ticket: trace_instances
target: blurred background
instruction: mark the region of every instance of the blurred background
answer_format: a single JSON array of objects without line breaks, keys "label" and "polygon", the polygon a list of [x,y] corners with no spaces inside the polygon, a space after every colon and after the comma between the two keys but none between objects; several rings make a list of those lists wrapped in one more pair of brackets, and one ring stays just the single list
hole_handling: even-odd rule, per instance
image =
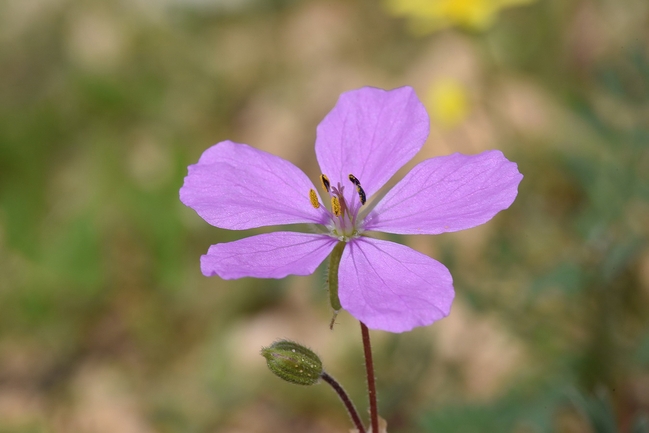
[{"label": "blurred background", "polygon": [[235,233],[211,227],[177,199],[187,169],[208,146],[227,138],[288,158],[316,180],[318,173],[313,147],[316,127],[341,92],[367,85],[390,88],[411,84],[430,111],[431,137],[415,161],[454,152],[473,153],[500,148],[525,176],[514,204],[485,225],[467,231],[436,236],[392,237],[447,264],[454,277],[457,296],[449,318],[402,335],[373,332],[381,413],[392,432],[631,432],[646,432],[649,397],[649,3],[645,0],[6,0],[0,3],[0,433],[347,432],[352,426],[332,390],[325,385],[301,387],[282,382],[268,371],[258,349],[278,338],[292,338],[319,352],[328,371],[345,385],[364,415],[367,408],[359,327],[354,318],[342,312],[332,333],[323,268],[310,277],[228,281],[201,276],[198,258],[213,244],[260,232]]}]

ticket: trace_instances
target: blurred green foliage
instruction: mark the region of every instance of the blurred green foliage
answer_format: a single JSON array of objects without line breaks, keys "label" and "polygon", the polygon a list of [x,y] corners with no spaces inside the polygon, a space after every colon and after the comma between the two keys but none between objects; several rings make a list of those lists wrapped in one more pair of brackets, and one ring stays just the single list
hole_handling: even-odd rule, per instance
[{"label": "blurred green foliage", "polygon": [[298,390],[269,375],[257,350],[277,338],[292,337],[321,353],[325,366],[345,384],[360,408],[365,397],[359,342],[352,318],[342,315],[334,333],[327,332],[329,315],[321,270],[313,277],[277,281],[208,279],[199,274],[198,261],[210,244],[236,239],[242,234],[212,228],[178,202],[178,191],[187,167],[211,144],[228,138],[273,151],[316,175],[312,147],[316,125],[343,91],[364,85],[387,87],[411,84],[421,96],[442,71],[467,85],[473,113],[453,131],[434,132],[428,144],[435,154],[500,147],[525,175],[516,203],[482,229],[433,237],[418,245],[451,268],[457,292],[457,308],[441,323],[398,336],[375,334],[380,406],[391,432],[646,432],[649,403],[649,10],[646,0],[540,0],[532,5],[503,11],[492,28],[475,34],[453,29],[418,38],[374,1],[167,0],[159,1],[10,0],[0,4],[0,432],[185,432],[346,431],[349,424],[335,397],[325,386]]}]

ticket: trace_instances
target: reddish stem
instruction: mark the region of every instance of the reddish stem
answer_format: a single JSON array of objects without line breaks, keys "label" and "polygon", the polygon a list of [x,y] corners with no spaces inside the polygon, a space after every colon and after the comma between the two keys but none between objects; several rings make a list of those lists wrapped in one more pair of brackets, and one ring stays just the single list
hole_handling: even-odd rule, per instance
[{"label": "reddish stem", "polygon": [[345,406],[351,419],[359,433],[366,433],[365,429],[358,413],[352,402],[347,394],[340,384],[331,376],[324,371],[320,377],[331,386],[338,395],[341,400]]},{"label": "reddish stem", "polygon": [[370,339],[369,331],[366,325],[360,321],[365,359],[367,379],[368,389],[368,394],[370,407],[371,429],[371,433],[379,433],[377,400],[375,379]]}]

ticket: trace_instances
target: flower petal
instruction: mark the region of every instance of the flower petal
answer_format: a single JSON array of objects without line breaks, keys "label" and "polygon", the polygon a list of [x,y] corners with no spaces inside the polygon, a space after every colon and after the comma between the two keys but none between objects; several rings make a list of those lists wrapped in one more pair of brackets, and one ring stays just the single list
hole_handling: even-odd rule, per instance
[{"label": "flower petal", "polygon": [[365,219],[365,229],[401,234],[437,234],[470,228],[484,223],[494,217],[496,213],[509,207],[516,197],[518,186],[523,177],[516,164],[507,160],[500,151],[494,150],[470,156],[457,153],[447,156],[428,159],[415,166],[401,181],[390,190]]},{"label": "flower petal", "polygon": [[337,240],[325,235],[290,232],[276,232],[249,237],[232,242],[213,245],[209,248],[208,253],[201,257],[201,271],[206,276],[212,276],[217,275],[224,279],[235,279],[245,277],[270,278],[283,278],[289,275],[308,275],[314,272],[319,265],[331,252],[336,244]]},{"label": "flower petal", "polygon": [[407,162],[419,151],[426,140],[429,132],[429,117],[424,107],[410,87],[404,87],[388,91],[375,88],[365,87],[360,89],[343,93],[333,109],[318,126],[315,149],[318,162],[323,173],[329,177],[333,186],[339,182],[354,191],[348,179],[349,174],[355,175],[359,180],[368,197],[377,191]]},{"label": "flower petal", "polygon": [[403,245],[391,242],[363,237],[350,242],[343,252],[339,272],[339,295],[342,306],[370,328],[394,332],[408,331],[418,326],[425,326],[448,315],[454,295],[451,275],[445,266],[429,257]]},{"label": "flower petal", "polygon": [[189,172],[180,191],[180,198],[183,203],[193,209],[209,223],[220,228],[240,230],[265,226],[298,223],[322,223],[324,219],[324,206],[316,210],[311,204],[309,198],[309,189],[315,189],[312,183],[302,171],[291,163],[281,158],[249,146],[228,141],[224,141],[207,149],[202,155],[197,164],[189,166]]}]

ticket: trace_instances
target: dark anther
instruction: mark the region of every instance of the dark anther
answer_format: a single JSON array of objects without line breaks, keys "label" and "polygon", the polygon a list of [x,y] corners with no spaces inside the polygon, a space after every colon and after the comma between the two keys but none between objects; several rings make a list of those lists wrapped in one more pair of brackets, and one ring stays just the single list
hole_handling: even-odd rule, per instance
[{"label": "dark anther", "polygon": [[328,178],[325,174],[321,174],[320,178],[322,185],[322,186],[326,191],[328,194],[330,191],[330,182]]},{"label": "dark anther", "polygon": [[360,182],[353,174],[349,174],[348,178],[355,186],[358,193],[360,199],[361,205],[364,205],[366,201],[366,194],[362,187],[361,186]]}]

